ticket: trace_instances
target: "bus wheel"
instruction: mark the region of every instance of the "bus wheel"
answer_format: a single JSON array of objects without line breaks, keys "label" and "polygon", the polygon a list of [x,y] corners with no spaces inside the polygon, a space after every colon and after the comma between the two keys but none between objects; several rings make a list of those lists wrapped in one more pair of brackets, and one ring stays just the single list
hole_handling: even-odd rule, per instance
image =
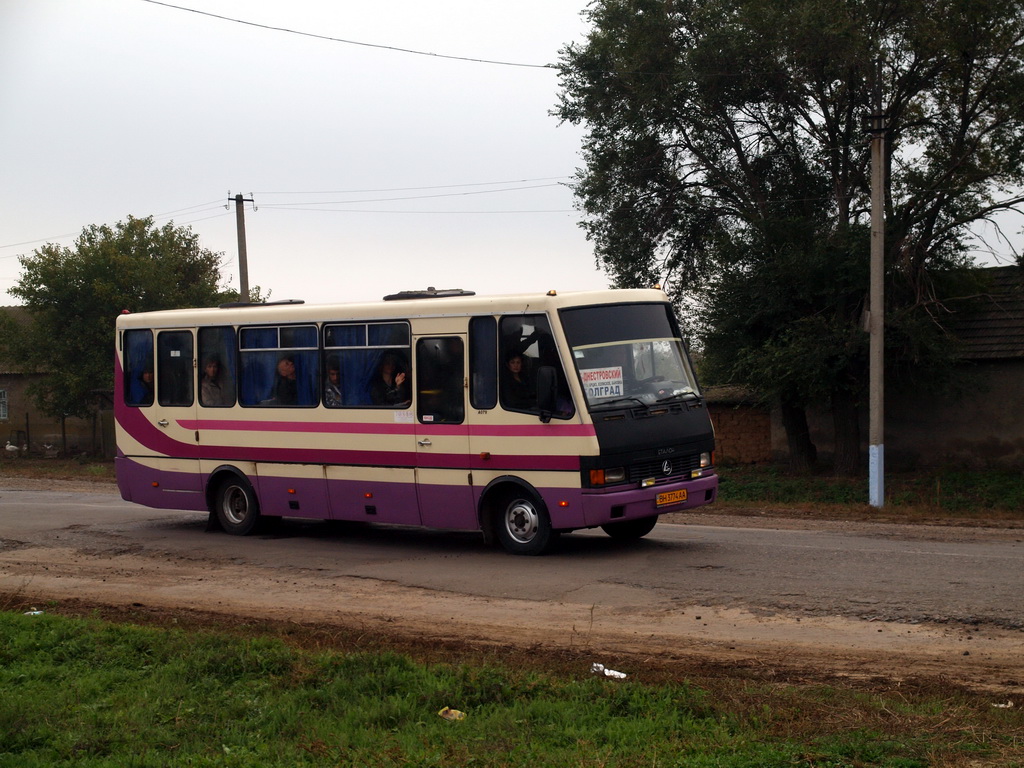
[{"label": "bus wheel", "polygon": [[657,522],[658,515],[612,523],[601,526],[604,531],[611,537],[618,540],[635,540],[641,538],[652,531]]},{"label": "bus wheel", "polygon": [[552,529],[550,519],[542,503],[535,495],[524,490],[518,490],[505,496],[498,509],[498,517],[495,525],[497,536],[503,548],[511,554],[524,555],[536,555],[544,553],[557,537],[557,532]]},{"label": "bus wheel", "polygon": [[259,503],[251,485],[244,478],[230,477],[222,482],[218,487],[215,499],[215,508],[218,520],[224,530],[228,533],[236,535],[247,535],[254,530],[260,518]]}]

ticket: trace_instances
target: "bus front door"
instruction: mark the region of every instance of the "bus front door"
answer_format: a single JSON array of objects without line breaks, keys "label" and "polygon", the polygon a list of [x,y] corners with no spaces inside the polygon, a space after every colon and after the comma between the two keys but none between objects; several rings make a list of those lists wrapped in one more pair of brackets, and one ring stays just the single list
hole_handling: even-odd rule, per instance
[{"label": "bus front door", "polygon": [[469,432],[466,422],[467,376],[465,363],[466,335],[419,336],[414,340],[416,352],[415,378],[416,384],[416,479],[421,521],[424,526],[471,530],[478,527],[470,483]]}]

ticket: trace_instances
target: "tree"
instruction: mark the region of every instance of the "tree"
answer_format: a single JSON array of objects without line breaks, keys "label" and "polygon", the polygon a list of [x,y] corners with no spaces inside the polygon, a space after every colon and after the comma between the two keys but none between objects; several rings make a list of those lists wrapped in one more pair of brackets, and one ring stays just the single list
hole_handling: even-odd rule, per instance
[{"label": "tree", "polygon": [[33,396],[42,411],[58,419],[67,416],[87,417],[95,411],[95,392],[113,389],[114,323],[118,313],[215,305],[225,296],[218,288],[222,255],[202,248],[191,228],[168,224],[158,228],[151,218],[129,218],[113,227],[92,225],[84,229],[72,249],[50,243],[19,259],[23,272],[9,294],[22,300],[34,322],[14,334],[10,327],[0,330],[9,356],[31,370],[47,373],[32,387]]},{"label": "tree", "polygon": [[1019,205],[1024,165],[1024,17],[1021,0],[596,0],[587,12],[593,28],[583,45],[570,45],[562,51],[559,117],[588,128],[575,189],[597,257],[619,287],[663,283],[680,308],[694,319],[710,370],[724,380],[747,385],[780,404],[796,465],[812,465],[815,447],[806,437],[806,406],[830,403],[836,428],[836,468],[850,471],[859,457],[858,410],[866,384],[866,334],[860,329],[867,288],[869,241],[869,156],[864,122],[872,112],[872,88],[879,86],[887,119],[887,361],[907,372],[941,370],[952,352],[942,329],[947,304],[960,290],[967,266],[972,224]]}]

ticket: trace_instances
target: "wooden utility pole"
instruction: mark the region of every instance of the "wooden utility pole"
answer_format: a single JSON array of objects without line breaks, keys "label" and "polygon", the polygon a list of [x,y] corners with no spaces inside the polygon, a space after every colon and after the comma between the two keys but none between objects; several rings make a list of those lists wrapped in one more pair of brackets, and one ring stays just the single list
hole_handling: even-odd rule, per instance
[{"label": "wooden utility pole", "polygon": [[231,198],[229,193],[229,203],[233,200],[236,206],[236,222],[237,230],[239,277],[240,281],[239,302],[249,302],[249,292],[246,242],[244,216],[244,202],[254,202],[250,192],[250,198],[245,198],[242,194],[238,194]]},{"label": "wooden utility pole", "polygon": [[871,153],[871,226],[869,312],[869,505],[880,508],[884,506],[884,282],[885,212],[886,115],[882,112],[882,64],[879,60],[876,69],[873,98],[873,113],[870,117]]}]

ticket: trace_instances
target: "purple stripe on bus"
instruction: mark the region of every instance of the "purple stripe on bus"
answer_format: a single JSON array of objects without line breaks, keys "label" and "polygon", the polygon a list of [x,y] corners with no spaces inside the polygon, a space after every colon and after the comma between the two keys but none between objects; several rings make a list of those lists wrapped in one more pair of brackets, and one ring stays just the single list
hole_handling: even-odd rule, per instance
[{"label": "purple stripe on bus", "polygon": [[487,468],[499,470],[532,470],[577,471],[580,465],[579,456],[535,455],[493,455],[488,459],[481,458],[479,454],[433,454],[426,451],[382,451],[306,448],[260,447],[242,447],[218,445],[201,445],[175,440],[161,431],[136,409],[124,407],[117,414],[117,420],[131,436],[148,449],[159,455],[179,458],[354,465],[367,466],[396,466],[442,468]]}]

